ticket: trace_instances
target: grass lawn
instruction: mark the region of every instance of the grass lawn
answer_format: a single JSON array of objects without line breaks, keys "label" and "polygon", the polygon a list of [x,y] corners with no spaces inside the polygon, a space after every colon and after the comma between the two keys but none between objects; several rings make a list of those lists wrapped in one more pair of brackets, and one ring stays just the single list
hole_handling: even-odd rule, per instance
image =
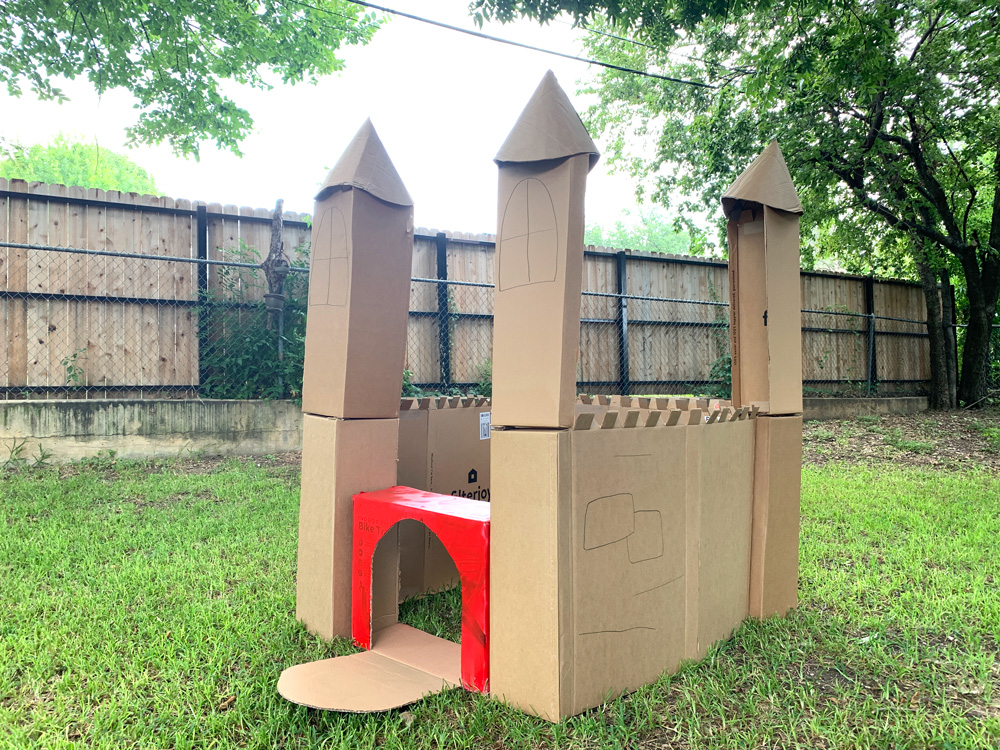
[{"label": "grass lawn", "polygon": [[[316,712],[284,702],[274,688],[283,667],[351,651],[347,643],[326,644],[307,634],[293,617],[298,489],[298,466],[251,460],[202,464],[117,462],[106,459],[60,468],[20,469],[0,476],[0,747],[198,748],[461,747],[827,747],[1000,748],[1000,473],[974,468],[951,470],[883,464],[873,468],[833,461],[804,468],[800,608],[786,619],[746,623],[704,660],[639,691],[556,726],[457,689],[401,710],[371,716]],[[454,593],[408,608],[408,618],[454,636],[456,600]]]}]

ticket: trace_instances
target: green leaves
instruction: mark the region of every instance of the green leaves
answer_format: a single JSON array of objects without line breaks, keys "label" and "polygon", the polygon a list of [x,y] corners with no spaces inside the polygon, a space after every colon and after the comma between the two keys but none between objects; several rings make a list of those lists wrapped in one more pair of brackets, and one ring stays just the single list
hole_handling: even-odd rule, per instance
[{"label": "green leaves", "polygon": [[238,144],[250,133],[253,118],[223,91],[225,81],[267,90],[269,74],[286,83],[310,82],[343,68],[343,61],[335,55],[342,44],[366,44],[381,21],[345,0],[317,0],[308,3],[289,0],[248,3],[241,0],[177,0],[168,5],[137,1],[79,0],[67,4],[40,0],[12,0],[3,5],[3,21],[0,25],[0,82],[15,96],[27,89],[44,99],[64,97],[60,89],[52,83],[52,77],[88,78],[99,91],[125,87],[137,98],[138,120],[126,130],[133,142],[169,143],[176,153],[197,157],[202,140],[214,140],[217,146],[239,153]]},{"label": "green leaves", "polygon": [[9,158],[0,158],[0,177],[91,188],[148,194],[158,194],[154,178],[141,167],[126,157],[92,143],[74,141],[61,134],[50,145],[34,145],[27,148],[15,145],[9,149]]}]

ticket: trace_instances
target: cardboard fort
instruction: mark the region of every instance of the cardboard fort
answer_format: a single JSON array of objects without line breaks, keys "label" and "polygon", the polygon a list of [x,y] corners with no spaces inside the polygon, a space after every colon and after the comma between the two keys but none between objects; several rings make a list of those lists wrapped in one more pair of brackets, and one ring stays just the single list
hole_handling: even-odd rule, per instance
[{"label": "cardboard fort", "polygon": [[[483,692],[554,722],[651,682],[686,659],[701,659],[713,642],[729,637],[745,618],[783,614],[796,604],[802,419],[798,311],[798,217],[802,210],[776,142],[742,174],[723,198],[729,223],[732,293],[733,400],[576,396],[573,381],[579,336],[584,188],[597,151],[554,77],[546,75],[497,157],[500,173],[496,268],[492,425],[487,503],[453,494],[456,480],[437,475],[438,467],[467,459],[428,458],[434,415],[445,418],[452,404],[409,402],[399,416],[354,420],[310,415],[306,434],[317,438],[303,450],[303,521],[300,529],[299,614],[313,631],[327,617],[334,625],[320,633],[343,635],[346,622],[361,654],[286,668],[277,686],[284,697],[307,706],[346,711],[385,710],[456,685]],[[398,600],[407,592],[425,588],[430,537],[449,556],[462,583],[462,643],[452,644],[398,623]],[[390,485],[396,470],[392,434],[399,437],[400,479],[435,485],[432,491]],[[463,438],[451,434],[437,451],[459,451]],[[304,616],[306,598],[321,601],[315,621]],[[464,435],[475,423],[456,409],[451,418],[469,423],[455,431]],[[425,549],[423,558],[406,550],[414,538]],[[354,378],[346,361],[344,383]]]}]

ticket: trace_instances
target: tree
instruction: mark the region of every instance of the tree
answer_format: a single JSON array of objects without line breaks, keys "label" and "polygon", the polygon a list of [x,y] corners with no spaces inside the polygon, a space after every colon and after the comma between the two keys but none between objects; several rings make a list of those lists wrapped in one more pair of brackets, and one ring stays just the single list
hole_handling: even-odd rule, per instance
[{"label": "tree", "polygon": [[[714,89],[669,83],[618,71],[603,71],[592,89],[601,100],[590,112],[590,125],[611,144],[611,160],[658,181],[655,197],[665,203],[674,191],[696,196],[716,211],[721,192],[771,137],[779,140],[807,211],[803,228],[805,242],[862,227],[871,236],[871,219],[879,223],[878,237],[904,249],[923,285],[928,304],[934,376],[933,406],[944,406],[940,363],[944,345],[936,283],[940,270],[953,263],[968,296],[968,321],[958,394],[966,404],[979,403],[986,395],[990,334],[1000,291],[1000,126],[997,83],[1000,78],[1000,11],[995,5],[962,0],[819,0],[806,4],[777,0],[732,5],[718,2],[583,0],[478,0],[477,12],[502,18],[521,14],[545,20],[564,8],[602,32],[589,39],[590,53],[610,62],[710,84]],[[629,146],[652,135],[656,140],[655,154],[636,152]]]},{"label": "tree", "polygon": [[[621,249],[629,249],[670,254],[688,254],[692,248],[692,239],[688,231],[680,229],[667,216],[663,211],[655,209],[640,209],[636,222],[625,222],[632,217],[626,211],[625,220],[618,220],[613,227],[602,227],[598,225],[589,225],[586,231],[585,244]],[[702,245],[696,244],[694,250],[700,250]]]},{"label": "tree", "polygon": [[169,3],[99,0],[77,0],[71,4],[38,0],[7,0],[0,11],[0,80],[12,96],[20,96],[27,88],[43,99],[66,99],[54,79],[86,77],[100,92],[120,87],[134,94],[140,113],[136,123],[126,129],[131,142],[168,143],[177,154],[198,156],[201,139],[214,139],[218,147],[239,153],[238,144],[250,133],[253,119],[222,90],[226,81],[262,89],[270,88],[265,76],[270,71],[286,83],[306,82],[342,69],[343,61],[335,55],[341,44],[367,43],[380,21],[345,0],[267,0],[257,3],[240,0],[175,0]]},{"label": "tree", "polygon": [[154,179],[141,167],[127,157],[100,147],[96,144],[71,140],[60,134],[51,145],[15,146],[9,147],[9,157],[0,159],[0,177],[108,190],[115,190],[145,194],[158,194]]}]

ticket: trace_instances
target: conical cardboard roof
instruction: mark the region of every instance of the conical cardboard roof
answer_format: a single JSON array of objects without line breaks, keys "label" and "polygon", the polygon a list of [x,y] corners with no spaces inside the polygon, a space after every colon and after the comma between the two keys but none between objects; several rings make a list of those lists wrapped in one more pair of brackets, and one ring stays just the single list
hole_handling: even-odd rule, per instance
[{"label": "conical cardboard roof", "polygon": [[544,76],[494,160],[497,164],[508,163],[523,163],[563,158],[580,154],[589,154],[591,170],[596,164],[600,155],[584,124],[550,69]]},{"label": "conical cardboard roof", "polygon": [[339,187],[352,187],[361,189],[386,202],[401,206],[412,206],[413,202],[369,119],[362,126],[335,166],[329,173],[315,199],[322,200]]},{"label": "conical cardboard roof", "polygon": [[773,139],[763,152],[732,184],[722,196],[723,207],[728,218],[737,201],[758,203],[773,208],[802,215],[803,209],[777,141]]}]

